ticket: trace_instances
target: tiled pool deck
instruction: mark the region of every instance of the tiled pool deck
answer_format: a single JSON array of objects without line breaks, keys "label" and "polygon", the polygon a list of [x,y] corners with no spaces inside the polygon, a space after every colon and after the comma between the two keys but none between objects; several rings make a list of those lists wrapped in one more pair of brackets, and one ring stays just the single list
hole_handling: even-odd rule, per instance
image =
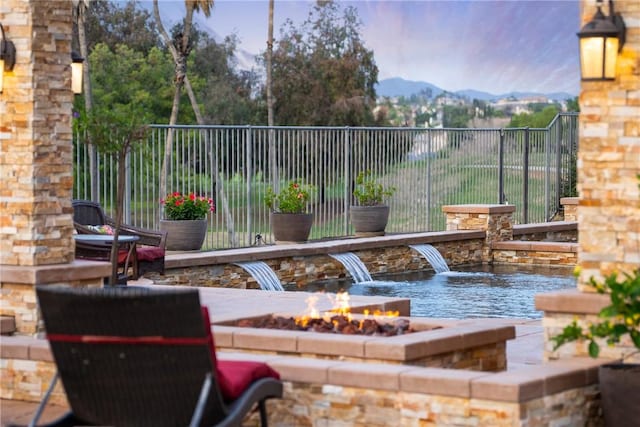
[{"label": "tiled pool deck", "polygon": [[[308,295],[302,292],[288,293],[258,291],[260,290],[240,290],[216,288],[200,288],[201,302],[210,308],[213,323],[230,319],[282,312],[304,312],[307,306],[305,300]],[[529,365],[542,364],[543,340],[543,330],[540,320],[522,319],[473,319],[470,323],[486,322],[495,325],[514,325],[516,329],[516,338],[507,342],[507,351],[508,371],[514,371]],[[31,418],[36,408],[36,403],[1,400],[0,405],[1,422],[3,427],[11,423],[27,424]],[[352,296],[352,303],[355,307],[375,303],[393,303],[395,299],[382,297]],[[41,421],[54,419],[67,409],[59,406],[50,406],[45,413]],[[321,310],[331,309],[330,300],[321,298],[316,306]],[[129,284],[149,285],[145,280]]]}]

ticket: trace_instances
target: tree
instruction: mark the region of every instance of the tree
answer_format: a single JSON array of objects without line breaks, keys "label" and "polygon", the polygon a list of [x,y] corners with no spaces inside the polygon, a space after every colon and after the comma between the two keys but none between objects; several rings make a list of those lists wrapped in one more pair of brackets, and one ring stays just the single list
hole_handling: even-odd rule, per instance
[{"label": "tree", "polygon": [[540,128],[546,128],[556,116],[558,113],[558,108],[553,105],[546,107],[540,111],[532,114],[522,113],[512,116],[511,122],[509,123],[508,127],[513,128],[523,127]]},{"label": "tree", "polygon": [[374,123],[373,111],[376,97],[374,86],[377,82],[378,69],[375,64],[373,52],[365,47],[359,33],[361,25],[355,8],[347,7],[342,12],[336,2],[318,2],[302,25],[298,29],[291,20],[287,20],[280,32],[280,37],[272,59],[273,96],[275,96],[274,122],[281,125],[309,125],[336,126],[341,125],[356,126]]},{"label": "tree", "polygon": [[156,30],[153,18],[147,10],[139,8],[135,1],[130,0],[120,8],[116,3],[105,0],[92,0],[86,14],[86,27],[88,51],[92,51],[96,44],[103,43],[115,50],[116,46],[124,44],[133,50],[148,53],[153,47],[160,48],[162,44]]}]

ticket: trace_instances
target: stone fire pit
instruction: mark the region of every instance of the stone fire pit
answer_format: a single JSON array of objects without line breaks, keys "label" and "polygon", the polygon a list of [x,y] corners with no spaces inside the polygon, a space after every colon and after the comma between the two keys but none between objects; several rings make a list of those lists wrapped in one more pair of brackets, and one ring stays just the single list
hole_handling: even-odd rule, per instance
[{"label": "stone fire pit", "polygon": [[[236,326],[240,324],[245,325],[258,324],[270,316],[293,317],[297,315],[288,313],[274,313],[268,316],[246,317],[215,323],[213,327],[217,349],[259,353],[268,353],[303,357],[424,366],[489,371],[498,371],[506,369],[506,341],[515,338],[515,327],[505,326],[486,318],[480,323],[467,320],[455,321],[443,319],[400,317],[410,323],[413,333],[391,336],[348,335]],[[364,316],[355,314],[354,318],[358,319]]]}]

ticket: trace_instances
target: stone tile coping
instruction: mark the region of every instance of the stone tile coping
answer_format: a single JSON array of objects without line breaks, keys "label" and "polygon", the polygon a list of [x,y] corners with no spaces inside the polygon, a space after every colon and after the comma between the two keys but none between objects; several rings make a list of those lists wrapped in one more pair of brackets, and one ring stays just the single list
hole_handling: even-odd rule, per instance
[{"label": "stone tile coping", "polygon": [[83,280],[90,280],[109,276],[111,273],[111,264],[106,262],[81,260],[76,260],[67,264],[61,264],[37,266],[17,266],[3,265],[0,269],[0,283],[27,284],[37,285],[44,284],[66,283]]},{"label": "stone tile coping", "polygon": [[[600,365],[612,361],[606,359],[574,358],[548,362],[542,365],[524,367],[515,371],[507,371],[496,373],[462,370],[370,363],[365,364],[335,360],[312,359],[289,356],[241,353],[228,351],[218,351],[217,356],[223,360],[252,360],[265,362],[278,371],[284,381],[384,390],[519,403],[553,394],[562,391],[598,383],[597,369]],[[2,359],[26,359],[52,362],[47,340],[25,337],[3,337],[1,352]]]},{"label": "stone tile coping", "polygon": [[579,198],[577,197],[564,197],[560,199],[560,204],[564,206],[565,205],[578,205],[579,203]]},{"label": "stone tile coping", "polygon": [[577,232],[578,224],[576,221],[554,221],[552,222],[521,224],[517,224],[513,225],[513,233],[514,237],[521,234],[540,233],[552,232],[573,231]]},{"label": "stone tile coping", "polygon": [[442,211],[445,213],[459,213],[482,214],[490,214],[511,213],[515,212],[515,205],[486,204],[464,204],[460,205],[448,205],[442,206]]},{"label": "stone tile coping", "polygon": [[[515,327],[501,325],[488,319],[480,324],[468,321],[440,321],[433,319],[408,318],[416,332],[391,337],[316,333],[307,331],[294,331],[230,326],[236,322],[215,323],[213,329],[216,342],[219,347],[257,351],[268,351],[329,356],[340,356],[411,363],[411,361],[435,355],[504,342],[515,338]],[[292,317],[291,313],[274,313],[274,316]],[[365,317],[354,315],[356,319]]]},{"label": "stone tile coping", "polygon": [[535,295],[535,305],[536,309],[546,312],[552,312],[576,314],[598,314],[602,308],[610,304],[610,299],[609,295],[598,294],[593,292],[583,292],[576,289],[551,292]]},{"label": "stone tile coping", "polygon": [[500,241],[498,242],[494,242],[491,246],[493,250],[531,251],[542,252],[551,252],[578,253],[578,243],[558,242],[527,241]]},{"label": "stone tile coping", "polygon": [[323,255],[406,245],[449,242],[454,241],[478,239],[484,239],[486,235],[485,231],[477,230],[468,230],[464,231],[449,231],[406,234],[388,234],[383,236],[369,237],[356,237],[343,239],[322,241],[312,241],[302,244],[268,245],[216,251],[177,253],[168,253],[165,258],[165,265],[166,269],[205,265],[215,265],[249,261],[256,261],[289,257],[299,257],[319,255]]}]

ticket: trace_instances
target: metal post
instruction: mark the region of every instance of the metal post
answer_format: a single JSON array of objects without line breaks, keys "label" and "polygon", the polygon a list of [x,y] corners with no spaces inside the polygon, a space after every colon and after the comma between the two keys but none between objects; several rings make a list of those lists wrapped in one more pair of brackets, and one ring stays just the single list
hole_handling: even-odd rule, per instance
[{"label": "metal post", "polygon": [[343,161],[344,191],[345,197],[343,203],[345,215],[344,216],[343,225],[344,235],[349,235],[349,210],[351,198],[351,181],[352,177],[351,170],[351,163],[352,159],[350,153],[351,153],[350,140],[350,131],[349,127],[346,127],[343,132],[343,143],[344,163]]},{"label": "metal post", "polygon": [[498,164],[499,181],[498,196],[499,204],[505,204],[506,198],[504,191],[504,141],[505,133],[504,129],[500,129],[499,148],[499,166]]},{"label": "metal post", "polygon": [[252,222],[251,218],[252,206],[252,179],[253,173],[252,152],[253,154],[252,145],[252,130],[251,125],[247,125],[245,133],[245,141],[246,146],[245,149],[246,155],[245,159],[246,179],[246,201],[247,205],[246,210],[246,215],[247,221],[246,228],[249,232],[245,234],[245,241],[247,246],[251,246],[252,242]]},{"label": "metal post", "polygon": [[525,127],[525,132],[523,156],[523,222],[524,224],[528,223],[528,200],[529,184],[528,186],[529,172],[529,127]]}]

